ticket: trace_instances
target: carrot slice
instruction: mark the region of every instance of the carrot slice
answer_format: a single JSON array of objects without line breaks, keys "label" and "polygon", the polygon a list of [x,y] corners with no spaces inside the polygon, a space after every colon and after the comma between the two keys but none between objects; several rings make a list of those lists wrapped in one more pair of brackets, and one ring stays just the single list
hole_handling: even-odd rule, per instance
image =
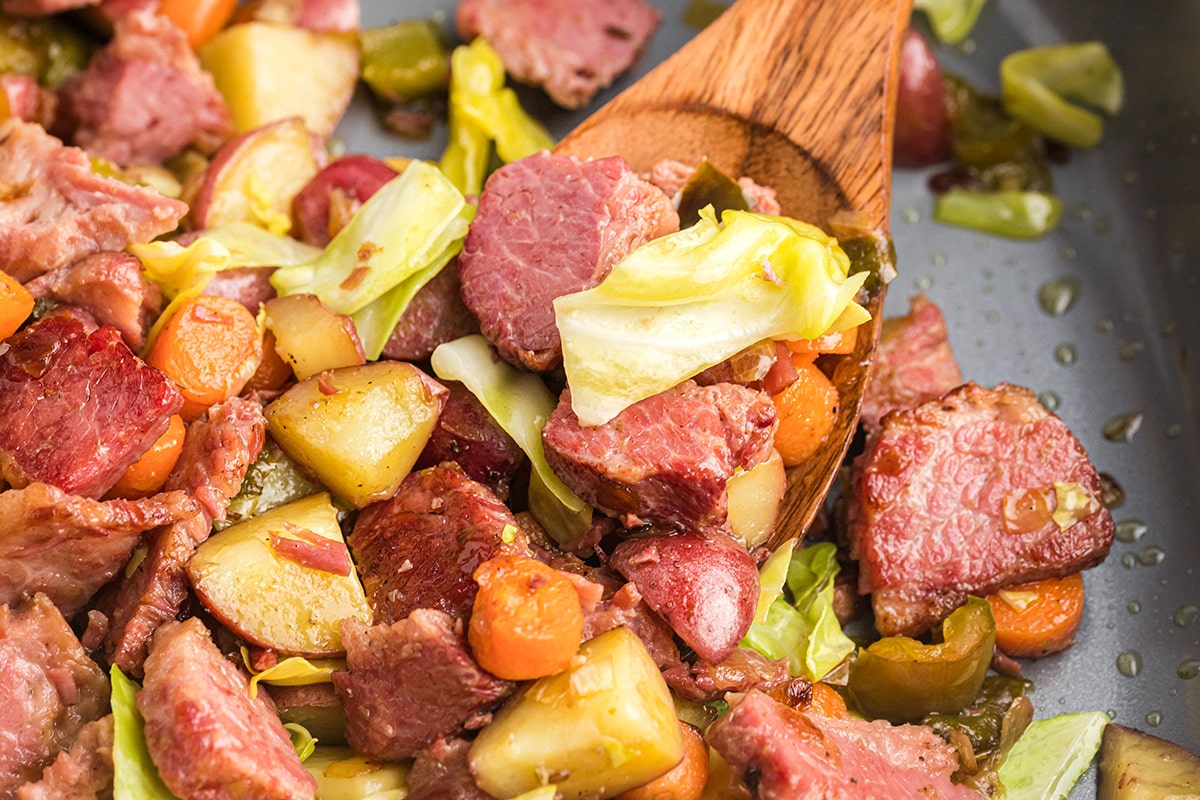
[{"label": "carrot slice", "polygon": [[680,722],[684,745],[684,755],[680,762],[670,770],[652,781],[617,795],[616,800],[699,800],[703,797],[709,771],[709,757],[708,746],[699,730],[687,723]]},{"label": "carrot slice", "polygon": [[827,684],[815,681],[812,685],[812,700],[807,710],[825,717],[838,718],[848,718],[849,714],[846,702],[840,693]]},{"label": "carrot slice", "polygon": [[533,679],[560,672],[568,666],[580,648],[584,622],[578,594],[572,582],[556,570],[536,560],[521,556],[499,555],[481,564],[473,575],[480,588],[474,602],[467,638],[478,663],[496,676],[511,680]]},{"label": "carrot slice", "polygon": [[174,467],[182,450],[186,429],[182,418],[178,415],[171,415],[166,431],[137,462],[128,467],[118,482],[109,492],[109,496],[132,499],[149,496],[160,490]]},{"label": "carrot slice", "polygon": [[853,353],[857,338],[858,326],[837,332],[824,334],[814,339],[806,339],[787,341],[786,345],[794,354],[814,356],[822,354],[845,355]]},{"label": "carrot slice", "polygon": [[239,302],[223,297],[202,295],[185,302],[160,331],[145,360],[172,379],[186,400],[181,415],[187,422],[202,415],[210,406],[237,395],[257,369],[262,357],[262,338],[254,316]]},{"label": "carrot slice", "polygon": [[987,596],[996,624],[996,646],[1012,657],[1037,658],[1062,650],[1071,645],[1082,618],[1084,606],[1084,588],[1081,573],[1075,573],[1062,578],[1051,578],[1007,588]]},{"label": "carrot slice", "polygon": [[231,18],[237,6],[237,0],[160,0],[159,13],[165,16],[186,33],[192,49],[197,50],[224,28]]},{"label": "carrot slice", "polygon": [[0,270],[0,339],[5,339],[14,334],[26,320],[34,308],[34,298],[24,286],[13,277]]},{"label": "carrot slice", "polygon": [[797,466],[812,455],[833,428],[837,418],[838,396],[836,388],[814,363],[814,356],[793,355],[793,361],[798,379],[772,398],[778,414],[779,423],[775,436],[775,446],[787,467]]}]

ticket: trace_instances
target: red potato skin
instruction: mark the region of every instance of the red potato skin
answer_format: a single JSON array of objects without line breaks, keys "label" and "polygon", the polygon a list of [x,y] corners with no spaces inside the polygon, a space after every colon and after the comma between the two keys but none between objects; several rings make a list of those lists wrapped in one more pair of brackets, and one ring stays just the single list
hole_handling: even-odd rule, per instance
[{"label": "red potato skin", "polygon": [[293,202],[294,233],[303,241],[314,246],[323,247],[331,240],[329,229],[330,197],[334,189],[340,189],[351,199],[360,204],[366,201],[381,187],[397,175],[396,171],[380,160],[368,155],[355,154],[343,157],[325,167],[298,193]]},{"label": "red potato skin", "polygon": [[665,618],[678,636],[691,647],[704,662],[719,663],[731,654],[752,624],[759,593],[758,571],[753,559],[741,544],[723,533],[687,532],[626,540],[614,548],[609,564],[634,584],[649,606]]},{"label": "red potato skin", "polygon": [[931,165],[947,160],[951,154],[950,126],[945,107],[945,94],[941,70],[929,45],[918,31],[911,29],[906,34],[902,47],[894,138],[894,165],[904,167],[918,167]]}]

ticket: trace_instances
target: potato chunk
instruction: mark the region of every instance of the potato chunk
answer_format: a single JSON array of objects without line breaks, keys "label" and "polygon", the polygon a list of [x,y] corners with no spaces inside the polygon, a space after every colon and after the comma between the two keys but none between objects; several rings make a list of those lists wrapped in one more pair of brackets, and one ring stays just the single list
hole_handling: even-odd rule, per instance
[{"label": "potato chunk", "polygon": [[[282,506],[235,525],[212,536],[199,547],[188,564],[188,573],[198,598],[216,618],[247,642],[285,654],[318,657],[344,656],[338,621],[351,616],[369,624],[373,617],[347,550],[329,495],[321,493]],[[300,542],[301,551],[311,547],[312,559],[288,557],[289,545],[280,541]],[[347,565],[345,575],[319,567],[322,562]],[[326,548],[313,534],[332,543]]]},{"label": "potato chunk", "polygon": [[379,362],[333,370],[308,378],[285,392],[265,409],[270,434],[283,450],[334,492],[359,507],[390,497],[408,474],[425,445],[444,406],[448,391],[409,363]]},{"label": "potato chunk", "polygon": [[1200,798],[1200,757],[1181,746],[1144,732],[1113,723],[1107,726],[1102,741],[1098,769],[1099,774],[1097,792],[1097,800],[1164,800],[1168,798]]},{"label": "potato chunk", "polygon": [[469,753],[470,769],[479,787],[495,797],[513,797],[551,780],[564,798],[611,797],[658,777],[679,763],[685,751],[669,690],[644,645],[628,628],[621,627],[591,639],[582,646],[578,660],[564,672],[540,679],[500,710],[474,742]]}]

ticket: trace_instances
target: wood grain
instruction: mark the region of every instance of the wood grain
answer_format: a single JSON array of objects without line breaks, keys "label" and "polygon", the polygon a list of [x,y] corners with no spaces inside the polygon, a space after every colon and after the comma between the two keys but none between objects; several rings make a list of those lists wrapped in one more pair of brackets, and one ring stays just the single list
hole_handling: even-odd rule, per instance
[{"label": "wood grain", "polygon": [[[878,236],[888,235],[892,145],[900,44],[911,13],[911,0],[740,0],[675,54],[582,123],[554,149],[583,157],[624,156],[636,170],[646,171],[664,157],[695,164],[705,157],[729,175],[745,175],[776,189],[785,214],[826,227],[840,212],[853,211]],[[874,316],[867,335],[859,335],[856,351],[834,373],[841,400],[837,425],[816,456],[792,470],[775,541],[806,532],[823,503],[856,428],[867,369],[878,337],[884,294],[882,287],[862,300]]]}]

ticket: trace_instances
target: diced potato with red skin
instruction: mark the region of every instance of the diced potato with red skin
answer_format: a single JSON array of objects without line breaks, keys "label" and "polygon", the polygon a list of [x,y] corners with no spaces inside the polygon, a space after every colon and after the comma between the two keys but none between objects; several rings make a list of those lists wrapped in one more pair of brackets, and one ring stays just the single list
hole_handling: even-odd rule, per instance
[{"label": "diced potato with red skin", "polygon": [[222,146],[206,169],[191,205],[190,219],[194,228],[209,228],[237,222],[243,222],[267,227],[276,220],[282,223],[281,234],[290,229],[292,200],[319,171],[309,133],[301,118],[293,117],[268,124],[238,136]]},{"label": "diced potato with red skin", "polygon": [[894,139],[894,163],[898,166],[925,166],[947,160],[951,154],[950,126],[945,107],[945,93],[941,70],[929,45],[918,31],[910,29],[902,45]]},{"label": "diced potato with red skin", "polygon": [[393,495],[420,455],[446,402],[447,390],[411,364],[385,361],[337,369],[312,376],[286,391],[265,409],[270,434],[283,450],[332,491],[360,508]]},{"label": "diced potato with red skin", "polygon": [[[188,573],[198,598],[214,617],[245,641],[283,654],[313,657],[344,656],[339,621],[350,616],[370,624],[372,615],[344,541],[335,510],[326,494],[316,494],[264,513],[219,532],[200,545],[188,564]],[[334,572],[321,566],[322,561],[291,557],[281,539],[328,552],[325,558],[345,568]],[[331,544],[320,547],[322,539]]]},{"label": "diced potato with red skin", "polygon": [[753,548],[765,542],[774,531],[781,501],[786,490],[786,469],[778,452],[773,450],[766,460],[747,471],[737,473],[727,483],[728,504],[727,523],[731,532],[748,548]]},{"label": "diced potato with red skin", "polygon": [[302,380],[328,370],[365,364],[365,355],[352,319],[348,316],[334,313],[314,295],[305,294],[273,298],[264,304],[266,328],[274,334],[276,352],[292,369],[297,379]]}]

